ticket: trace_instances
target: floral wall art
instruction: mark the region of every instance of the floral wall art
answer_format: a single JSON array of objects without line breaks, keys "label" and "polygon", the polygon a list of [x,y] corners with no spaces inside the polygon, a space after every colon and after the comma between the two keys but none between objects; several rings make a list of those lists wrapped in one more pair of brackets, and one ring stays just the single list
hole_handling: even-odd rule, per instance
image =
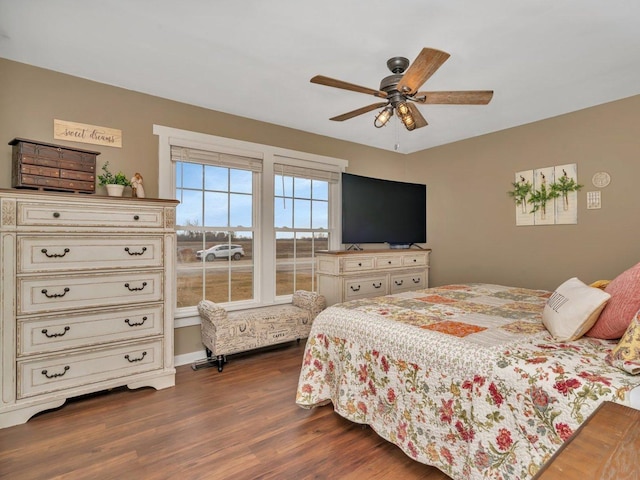
[{"label": "floral wall art", "polygon": [[548,167],[516,172],[515,180],[512,184],[513,190],[508,192],[515,202],[516,222],[517,226],[532,225],[577,224],[577,192],[583,187],[577,183],[577,164],[568,164],[552,167]]}]

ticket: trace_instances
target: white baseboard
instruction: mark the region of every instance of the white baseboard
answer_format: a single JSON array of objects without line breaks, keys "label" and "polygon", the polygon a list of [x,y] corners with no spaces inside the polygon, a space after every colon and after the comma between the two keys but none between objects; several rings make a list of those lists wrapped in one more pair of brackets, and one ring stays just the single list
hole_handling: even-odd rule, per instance
[{"label": "white baseboard", "polygon": [[174,357],[174,364],[176,367],[179,366],[193,363],[193,362],[201,360],[206,359],[206,354],[204,350],[199,351],[191,352],[184,354],[178,355]]}]

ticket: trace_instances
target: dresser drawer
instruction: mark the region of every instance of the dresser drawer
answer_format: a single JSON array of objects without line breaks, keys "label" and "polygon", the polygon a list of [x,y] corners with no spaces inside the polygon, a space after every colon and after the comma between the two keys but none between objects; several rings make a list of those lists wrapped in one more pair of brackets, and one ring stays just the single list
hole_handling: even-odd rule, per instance
[{"label": "dresser drawer", "polygon": [[402,256],[402,266],[423,266],[427,265],[428,253],[417,253],[413,254],[407,254]]},{"label": "dresser drawer", "polygon": [[162,339],[157,340],[126,344],[84,352],[68,353],[36,359],[21,360],[17,362],[18,379],[17,390],[18,399],[80,386],[162,368],[163,364],[162,352],[163,346]]},{"label": "dresser drawer", "polygon": [[148,306],[120,309],[114,309],[81,315],[65,315],[26,319],[18,322],[18,357],[29,355],[54,352],[69,349],[89,346],[158,335],[163,333],[163,306],[159,304]]},{"label": "dresser drawer", "polygon": [[345,301],[347,300],[364,297],[379,296],[388,294],[388,289],[387,276],[376,276],[374,277],[350,278],[344,280],[344,295]]},{"label": "dresser drawer", "polygon": [[60,276],[46,276],[34,278],[26,277],[18,278],[18,315],[60,311],[103,306],[122,306],[145,302],[156,302],[163,299],[163,275],[161,271],[137,273],[128,272],[113,274],[72,275]]},{"label": "dresser drawer", "polygon": [[389,268],[396,268],[402,266],[402,257],[398,256],[381,256],[376,259],[376,267],[380,269]]},{"label": "dresser drawer", "polygon": [[345,272],[355,272],[371,270],[375,268],[375,258],[366,256],[358,256],[354,258],[345,258],[341,259],[342,271]]},{"label": "dresser drawer", "polygon": [[139,236],[106,238],[102,236],[86,237],[54,236],[38,236],[18,237],[18,273],[45,272],[100,269],[111,268],[140,268],[163,267],[163,237],[149,237]]},{"label": "dresser drawer", "polygon": [[424,269],[413,273],[396,274],[391,276],[390,285],[390,289],[391,293],[395,293],[408,290],[414,290],[427,288],[425,273]]},{"label": "dresser drawer", "polygon": [[93,205],[89,207],[81,204],[81,197],[78,198],[78,207],[66,204],[28,202],[20,201],[17,205],[17,222],[19,226],[75,227],[109,227],[120,228],[124,227],[141,228],[157,228],[163,226],[163,209],[150,207],[140,208],[121,205]]}]

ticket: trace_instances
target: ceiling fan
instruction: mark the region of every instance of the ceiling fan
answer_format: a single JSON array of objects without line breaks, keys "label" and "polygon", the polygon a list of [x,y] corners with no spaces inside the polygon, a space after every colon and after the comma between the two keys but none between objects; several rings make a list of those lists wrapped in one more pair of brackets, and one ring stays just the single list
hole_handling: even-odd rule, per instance
[{"label": "ceiling fan", "polygon": [[426,126],[427,122],[415,104],[482,105],[488,104],[493,95],[493,91],[489,90],[469,91],[443,91],[431,92],[418,90],[437,70],[450,56],[447,52],[424,47],[412,64],[405,57],[393,57],[387,61],[387,66],[392,74],[382,79],[379,90],[369,88],[319,75],[314,76],[310,81],[314,83],[372,95],[385,100],[330,118],[333,121],[344,121],[379,108],[383,108],[374,119],[374,126],[380,128],[387,123],[395,111],[403,124],[409,131]]}]

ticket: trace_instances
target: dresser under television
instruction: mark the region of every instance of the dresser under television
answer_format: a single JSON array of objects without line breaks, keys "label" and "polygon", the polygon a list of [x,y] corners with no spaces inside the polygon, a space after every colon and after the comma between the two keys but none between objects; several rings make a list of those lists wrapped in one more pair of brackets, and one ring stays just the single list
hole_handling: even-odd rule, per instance
[{"label": "dresser under television", "polygon": [[428,288],[429,260],[431,249],[374,249],[370,250],[348,250],[322,251],[316,252],[316,276],[318,293],[324,295],[329,305],[355,299],[384,295],[406,291]]}]

